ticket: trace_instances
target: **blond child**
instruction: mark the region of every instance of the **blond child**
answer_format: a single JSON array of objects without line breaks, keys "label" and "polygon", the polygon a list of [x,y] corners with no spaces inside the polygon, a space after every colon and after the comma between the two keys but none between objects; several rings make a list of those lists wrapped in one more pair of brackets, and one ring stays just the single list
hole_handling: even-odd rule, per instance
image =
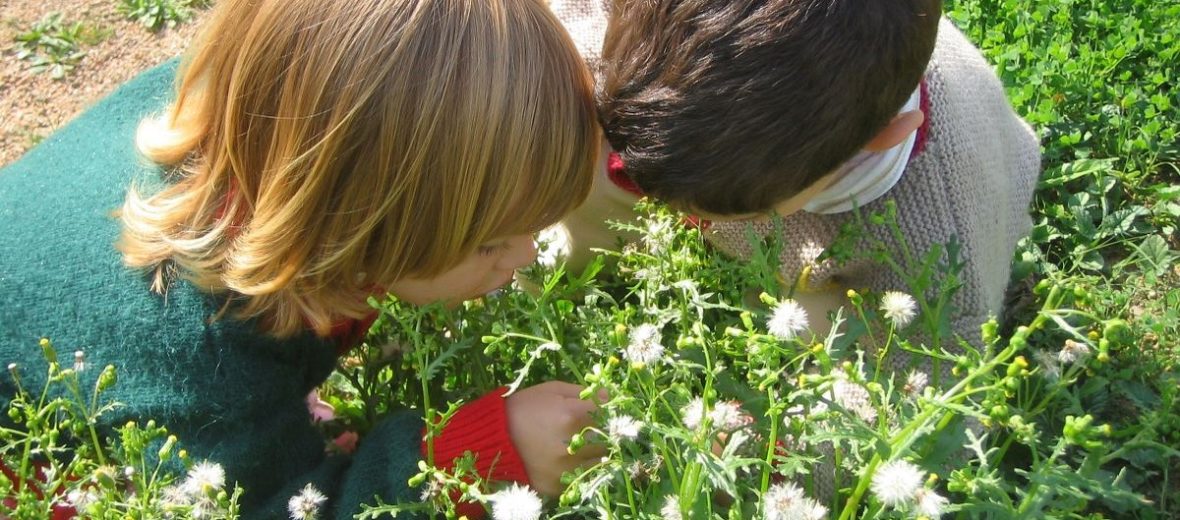
[{"label": "blond child", "polygon": [[[324,454],[324,442],[310,420],[304,398],[328,377],[339,354],[354,345],[373,317],[365,299],[388,293],[415,304],[474,299],[510,281],[514,270],[534,260],[533,232],[554,222],[585,198],[599,145],[589,74],[559,23],[539,0],[223,0],[177,74],[170,63],[140,75],[0,174],[0,362],[20,370],[25,388],[38,388],[44,373],[38,338],[51,338],[61,351],[83,350],[88,367],[117,366],[121,377],[109,397],[122,404],[99,418],[102,432],[132,420],[154,419],[180,438],[192,458],[220,464],[228,483],[243,486],[243,518],[289,518],[291,499],[312,486],[316,518],[352,518],[364,503],[416,500],[420,493],[406,484],[424,455],[422,417],[413,411],[396,413],[375,426],[352,456]],[[557,493],[560,474],[583,461],[565,451],[563,442],[588,422],[592,404],[577,399],[578,387],[551,381],[505,398],[496,391],[464,407],[434,442],[435,459],[445,463],[467,451],[475,452],[479,469],[492,479],[530,483],[542,493]],[[8,377],[0,381],[0,406],[17,392]],[[81,376],[91,383],[100,370],[86,369]]]}]

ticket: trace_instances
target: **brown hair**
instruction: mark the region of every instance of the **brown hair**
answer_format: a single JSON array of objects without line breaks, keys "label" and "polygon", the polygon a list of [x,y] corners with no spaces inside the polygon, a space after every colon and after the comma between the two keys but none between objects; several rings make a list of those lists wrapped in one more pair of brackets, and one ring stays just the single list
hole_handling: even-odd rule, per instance
[{"label": "brown hair", "polygon": [[647,193],[677,206],[722,215],[763,212],[806,188],[850,158],[893,118],[920,81],[934,48],[940,11],[940,0],[638,0],[616,3],[604,44],[599,109],[607,139],[623,159],[627,174]]},{"label": "brown hair", "polygon": [[407,277],[431,277],[452,268],[490,239],[534,231],[558,220],[587,196],[598,145],[591,78],[563,28],[540,0],[222,0],[202,38],[179,71],[177,99],[166,113],[141,125],[137,144],[149,159],[175,167],[173,183],[147,197],[131,189],[121,213],[124,228],[119,246],[128,265],[153,270],[156,290],[163,291],[170,265],[201,288],[236,294],[235,314],[242,318],[261,317],[271,333],[283,337],[311,327],[326,334],[333,321],[367,315],[369,291]]}]

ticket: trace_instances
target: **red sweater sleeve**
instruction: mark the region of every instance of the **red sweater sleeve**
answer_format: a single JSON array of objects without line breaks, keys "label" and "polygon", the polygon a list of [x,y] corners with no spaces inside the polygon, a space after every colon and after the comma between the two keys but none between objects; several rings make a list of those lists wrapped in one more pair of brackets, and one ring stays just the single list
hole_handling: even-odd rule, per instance
[{"label": "red sweater sleeve", "polygon": [[[453,461],[469,451],[475,455],[477,472],[487,480],[515,482],[528,485],[529,479],[522,460],[511,440],[504,398],[506,387],[500,387],[461,407],[446,425],[441,433],[433,439],[434,461],[438,467],[448,469],[453,468]],[[461,504],[458,512],[474,519],[485,517],[484,510],[479,504]],[[428,447],[425,438],[421,445],[422,458],[427,458]]]}]

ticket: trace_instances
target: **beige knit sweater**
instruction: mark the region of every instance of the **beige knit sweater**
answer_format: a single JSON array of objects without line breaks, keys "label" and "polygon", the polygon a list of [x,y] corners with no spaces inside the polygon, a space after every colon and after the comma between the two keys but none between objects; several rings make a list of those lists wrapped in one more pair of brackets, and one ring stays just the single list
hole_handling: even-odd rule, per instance
[{"label": "beige knit sweater", "polygon": [[[979,342],[979,325],[1000,312],[1015,245],[1032,227],[1028,211],[1040,166],[1038,139],[1030,127],[1014,113],[991,66],[957,28],[944,18],[941,23],[936,48],[926,74],[929,128],[923,151],[911,159],[900,181],[885,196],[861,208],[864,214],[882,209],[887,198],[897,201],[899,225],[916,256],[957,235],[966,265],[960,276],[963,285],[951,302],[956,309],[951,321],[953,331],[974,344]],[[828,301],[838,301],[846,288],[868,288],[876,291],[907,290],[901,279],[884,266],[862,259],[838,266],[830,262],[815,262],[818,255],[831,243],[842,224],[853,218],[851,213],[825,215],[797,212],[783,219],[782,279],[795,281],[808,267],[807,288],[826,287]],[[592,69],[596,69],[606,25],[607,8],[602,0],[554,0],[550,3]],[[622,207],[636,200],[598,175],[589,201],[567,220],[574,249],[610,245],[588,228],[606,214],[617,219]],[[772,232],[772,223],[715,222],[706,236],[718,249],[740,257],[749,257],[751,249],[744,228],[751,225],[762,236]],[[882,235],[896,251],[897,245]]]}]

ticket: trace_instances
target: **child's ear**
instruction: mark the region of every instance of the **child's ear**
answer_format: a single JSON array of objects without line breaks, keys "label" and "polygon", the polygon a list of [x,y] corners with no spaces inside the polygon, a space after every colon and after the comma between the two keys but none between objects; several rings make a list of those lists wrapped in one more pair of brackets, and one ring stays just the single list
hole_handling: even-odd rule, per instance
[{"label": "child's ear", "polygon": [[920,110],[913,110],[900,113],[868,143],[863,148],[868,152],[880,152],[896,146],[901,143],[920,127],[924,121],[924,113]]}]

